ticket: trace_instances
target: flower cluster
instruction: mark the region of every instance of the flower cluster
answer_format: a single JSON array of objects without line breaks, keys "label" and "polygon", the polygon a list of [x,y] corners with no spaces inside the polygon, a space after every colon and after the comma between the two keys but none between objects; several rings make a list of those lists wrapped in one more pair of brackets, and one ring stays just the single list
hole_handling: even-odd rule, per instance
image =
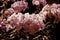
[{"label": "flower cluster", "polygon": [[26,11],[24,10],[28,8],[28,3],[24,1],[18,1],[14,2],[11,6],[11,8],[10,8],[6,10],[5,9],[5,14],[11,14],[15,12],[16,13],[23,11]]},{"label": "flower cluster", "polygon": [[[47,4],[42,10],[40,13],[43,13],[44,16],[44,14],[50,16],[48,17],[54,16],[59,22],[60,18],[59,19],[60,11],[60,4],[55,4],[55,3],[51,5],[49,5]],[[46,17],[46,16],[45,15],[45,17]]]},{"label": "flower cluster", "polygon": [[[43,36],[45,37],[42,39],[45,40],[45,39],[48,40],[49,38],[47,37],[48,36],[49,32],[46,33],[46,32],[43,32],[43,31],[45,31],[45,28],[47,28],[47,25],[51,27],[52,25],[55,25],[53,24],[54,21],[52,23],[51,20],[54,20],[50,18],[55,17],[55,21],[58,21],[59,22],[60,21],[60,4],[53,3],[53,4],[47,4],[46,0],[31,0],[31,3],[32,5],[29,5],[30,3],[27,2],[27,0],[6,0],[4,1],[4,0],[0,1],[2,3],[0,4],[0,8],[3,8],[0,10],[0,32],[1,32],[0,34],[2,35],[2,38],[1,38],[1,35],[0,38],[2,40],[2,38],[5,40],[5,37],[8,38],[7,40],[9,40],[11,38],[12,40],[17,37],[18,40],[21,37],[22,39],[21,40],[23,40],[22,36],[24,35],[25,37],[28,37],[29,36],[29,37],[33,35],[35,36],[35,33],[37,35],[37,34],[40,34],[41,35],[44,34]],[[34,11],[39,11],[39,13],[36,12],[36,13],[35,12],[32,12],[32,14],[30,14],[29,12],[34,10]],[[41,6],[43,5],[43,7],[41,7],[43,9],[40,11],[40,4]],[[34,10],[33,6],[36,7],[37,10]],[[47,20],[46,19],[48,19],[50,21],[46,22]],[[10,6],[7,8],[8,5]],[[51,25],[48,25],[50,23]],[[47,30],[49,31],[48,29],[46,29]],[[4,35],[1,34],[3,33]],[[26,13],[25,11],[27,11]],[[6,3],[4,4],[4,3]],[[41,5],[41,4],[43,4]],[[37,7],[39,7],[37,8]],[[50,28],[48,27],[48,28]],[[45,35],[45,34],[47,34]],[[8,35],[6,36],[6,35]],[[33,9],[32,8],[33,8]],[[32,9],[32,10],[31,9]],[[25,14],[24,14],[25,13]],[[37,13],[37,14],[36,13]],[[48,17],[47,17],[48,16]],[[48,19],[49,18],[49,19]],[[51,20],[50,20],[51,19]],[[41,32],[42,32],[42,33]],[[46,35],[47,35],[47,36]],[[4,37],[3,36],[4,36]],[[42,37],[42,36],[41,36]],[[16,40],[16,39],[15,39]],[[32,40],[32,39],[31,40]]]},{"label": "flower cluster", "polygon": [[17,14],[15,13],[13,14],[9,17],[8,17],[7,21],[9,21],[13,24],[15,24],[19,31],[21,28],[24,28],[24,32],[29,32],[31,35],[33,31],[33,34],[38,31],[43,29],[45,25],[43,21],[44,20],[42,16],[41,18],[39,14],[34,14],[24,13],[26,14],[19,13]]},{"label": "flower cluster", "polygon": [[6,19],[4,19],[0,18],[0,30],[3,32],[8,32],[10,30],[15,28],[16,27],[12,25],[7,22]]}]

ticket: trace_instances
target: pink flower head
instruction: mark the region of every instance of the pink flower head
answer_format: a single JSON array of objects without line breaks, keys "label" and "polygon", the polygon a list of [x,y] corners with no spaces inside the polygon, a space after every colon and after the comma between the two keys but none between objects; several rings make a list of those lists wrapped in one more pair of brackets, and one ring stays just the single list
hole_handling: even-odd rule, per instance
[{"label": "pink flower head", "polygon": [[46,5],[46,0],[32,0],[32,4],[34,5],[38,5],[42,4],[43,6]]},{"label": "pink flower head", "polygon": [[51,7],[51,12],[54,17],[57,18],[58,22],[60,20],[60,16],[59,18],[60,12],[60,4],[52,4]]},{"label": "pink flower head", "polygon": [[38,14],[34,14],[24,13],[26,14],[19,13],[17,14],[16,13],[12,14],[10,17],[9,16],[7,21],[10,21],[11,24],[15,24],[16,25],[16,29],[19,30],[21,30],[23,27],[24,31],[24,32],[28,32],[33,35],[35,34],[33,33],[37,33],[36,32],[43,29],[45,25],[43,21],[43,17],[42,17]]},{"label": "pink flower head", "polygon": [[26,8],[27,10],[28,4],[28,3],[24,1],[18,1],[14,3],[10,6],[14,9],[15,12],[20,12],[25,10]]},{"label": "pink flower head", "polygon": [[24,32],[28,32],[33,35],[35,34],[33,33],[37,33],[36,32],[43,29],[45,25],[43,21],[44,20],[40,18],[39,14],[32,14],[30,15],[29,13],[25,13],[25,15],[23,16],[25,16],[23,24],[24,24],[23,29],[24,27]]},{"label": "pink flower head", "polygon": [[9,17],[8,17],[7,21],[11,22],[9,23],[13,25],[14,24],[15,25],[17,30],[20,30],[21,29],[23,24],[22,25],[23,21],[23,17],[22,13],[17,13],[19,14],[14,13]]}]

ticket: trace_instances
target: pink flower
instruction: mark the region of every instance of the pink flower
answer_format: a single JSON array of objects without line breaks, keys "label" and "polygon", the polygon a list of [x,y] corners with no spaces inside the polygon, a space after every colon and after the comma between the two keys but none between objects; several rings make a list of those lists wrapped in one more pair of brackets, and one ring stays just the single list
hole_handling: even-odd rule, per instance
[{"label": "pink flower", "polygon": [[17,13],[19,14],[14,13],[9,17],[8,17],[7,21],[11,22],[9,23],[13,25],[14,24],[15,25],[17,30],[20,30],[21,29],[23,24],[22,25],[23,21],[23,17],[22,13]]},{"label": "pink flower", "polygon": [[34,0],[32,1],[33,5],[40,5],[40,4],[38,0]]},{"label": "pink flower", "polygon": [[51,12],[54,17],[55,15],[55,19],[56,17],[59,22],[60,18],[60,16],[59,18],[60,12],[60,6],[59,8],[60,5],[58,4],[52,4],[51,7]]},{"label": "pink flower", "polygon": [[42,18],[44,17],[42,17],[38,14],[34,14],[24,13],[26,14],[19,13],[17,14],[15,13],[9,17],[7,21],[10,21],[11,23],[16,25],[16,29],[19,30],[21,30],[23,27],[24,31],[24,32],[28,32],[33,35],[38,31],[43,29],[45,25]]},{"label": "pink flower", "polygon": [[47,14],[49,17],[53,16],[58,20],[56,21],[60,21],[60,16],[59,18],[60,12],[60,4],[55,4],[55,3],[51,5],[47,4],[47,5],[43,7],[42,11],[39,13],[41,17],[42,14],[42,18],[45,19]]},{"label": "pink flower", "polygon": [[43,6],[46,5],[46,0],[32,0],[32,4],[34,5],[38,5],[42,4]]},{"label": "pink flower", "polygon": [[[34,33],[36,33],[38,31],[43,29],[45,25],[43,21],[43,19],[39,18],[40,17],[39,14],[32,14],[31,15],[27,13],[25,14],[26,17],[24,18],[24,23],[23,24],[25,25],[23,27],[24,28],[24,32],[29,32],[30,34],[34,35]],[[41,20],[40,20],[41,19]],[[42,21],[41,20],[42,20]]]},{"label": "pink flower", "polygon": [[18,2],[14,2],[11,6],[14,10],[16,12],[20,12],[25,10],[26,8],[27,10],[28,4],[28,3],[24,1],[16,1]]}]

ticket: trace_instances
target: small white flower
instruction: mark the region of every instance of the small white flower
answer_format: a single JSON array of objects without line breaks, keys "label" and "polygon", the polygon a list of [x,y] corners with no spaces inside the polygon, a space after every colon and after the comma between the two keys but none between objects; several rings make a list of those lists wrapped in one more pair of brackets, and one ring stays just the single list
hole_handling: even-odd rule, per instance
[{"label": "small white flower", "polygon": [[35,1],[34,3],[35,5],[39,5],[39,1]]}]

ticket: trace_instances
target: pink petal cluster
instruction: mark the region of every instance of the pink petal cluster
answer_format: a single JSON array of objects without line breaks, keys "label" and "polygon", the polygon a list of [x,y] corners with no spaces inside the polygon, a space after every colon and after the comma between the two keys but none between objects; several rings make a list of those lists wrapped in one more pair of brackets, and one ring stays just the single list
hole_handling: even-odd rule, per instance
[{"label": "pink petal cluster", "polygon": [[42,4],[43,6],[46,5],[46,0],[32,0],[32,4],[34,5],[38,5]]},{"label": "pink petal cluster", "polygon": [[[58,19],[56,20],[59,20],[60,22],[60,16],[59,18],[60,12],[60,4],[55,4],[55,3],[51,5],[48,5],[47,3],[47,5],[43,7],[42,11],[39,12],[39,14],[34,14],[36,13],[31,14],[27,13],[24,14],[20,13],[21,11],[26,9],[28,7],[28,3],[24,1],[18,1],[14,3],[10,6],[12,7],[8,9],[4,12],[7,14],[12,14],[12,15],[8,17],[7,21],[9,21],[11,23],[6,25],[8,31],[10,27],[12,28],[11,24],[12,25],[14,26],[15,25],[17,30],[21,30],[23,27],[25,33],[26,32],[30,32],[28,33],[33,34],[40,30],[44,29],[45,27],[44,21],[45,21],[47,15],[49,15],[50,18],[52,14],[54,16]],[[39,5],[41,2],[44,6],[46,3],[46,1],[45,0],[33,0],[34,1],[32,1],[34,5],[35,3],[35,1],[37,1],[38,4],[35,5]],[[16,13],[17,13],[17,14],[16,15]]]},{"label": "pink petal cluster", "polygon": [[3,13],[11,15],[12,14],[15,12],[16,13],[23,11],[26,11],[24,10],[28,8],[28,3],[24,1],[18,1],[14,2],[11,6],[12,7],[4,11],[6,12]]},{"label": "pink petal cluster", "polygon": [[[11,7],[12,8],[10,8],[6,10],[5,9],[5,14],[13,14],[14,12],[18,13],[17,12],[25,11],[25,9],[28,9],[28,3],[24,1],[27,1],[25,0],[20,0],[22,1],[17,1],[12,4]],[[34,5],[38,5],[43,4],[41,5],[46,5],[46,0],[32,0],[32,4]]]},{"label": "pink petal cluster", "polygon": [[39,14],[45,15],[44,18],[45,18],[47,14],[49,17],[54,16],[56,18],[57,18],[58,21],[60,21],[60,16],[59,18],[60,12],[60,4],[55,4],[55,3],[51,5],[46,4],[48,5],[44,6],[42,10]]},{"label": "pink petal cluster", "polygon": [[60,16],[59,18],[60,14],[60,4],[53,4],[51,7],[51,12],[53,16],[54,16],[59,20],[60,20]]},{"label": "pink petal cluster", "polygon": [[0,18],[0,31],[6,32],[14,28],[13,26],[12,28],[12,25],[8,23],[7,23],[6,19],[4,19]]},{"label": "pink petal cluster", "polygon": [[18,30],[22,29],[19,27],[22,27],[23,23],[22,25],[23,21],[23,17],[24,18],[22,14],[23,13],[17,13],[19,14],[14,13],[9,17],[8,17],[7,21],[9,21],[11,25],[12,24],[13,24],[17,26],[17,28],[16,26],[17,30]]},{"label": "pink petal cluster", "polygon": [[23,28],[26,30],[23,31],[28,32],[31,34],[35,34],[34,33],[44,28],[45,24],[44,25],[43,19],[41,19],[39,14],[31,14],[31,15],[28,13],[27,13],[23,16],[25,16],[23,24],[24,24]]},{"label": "pink petal cluster", "polygon": [[38,31],[43,29],[45,25],[43,21],[42,16],[41,18],[39,14],[31,14],[27,13],[23,14],[21,13],[15,14],[15,13],[9,17],[7,21],[9,21],[13,23],[11,24],[15,24],[17,28],[17,30],[21,30],[19,29],[24,28],[24,32],[30,32],[28,33],[33,34],[37,32]]},{"label": "pink petal cluster", "polygon": [[15,12],[20,12],[25,10],[26,8],[27,10],[28,4],[28,3],[24,1],[18,1],[14,2],[11,6],[11,8],[13,8]]}]

